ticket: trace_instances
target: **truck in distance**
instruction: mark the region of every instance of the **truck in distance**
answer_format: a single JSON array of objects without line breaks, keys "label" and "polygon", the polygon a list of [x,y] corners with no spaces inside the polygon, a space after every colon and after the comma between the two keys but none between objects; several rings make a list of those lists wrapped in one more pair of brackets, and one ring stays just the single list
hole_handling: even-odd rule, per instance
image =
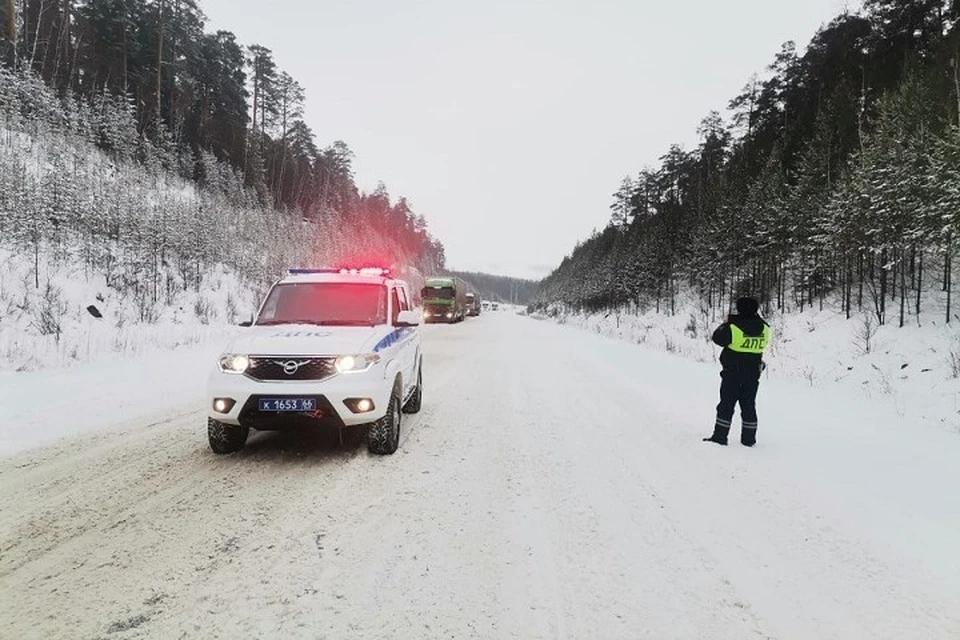
[{"label": "truck in distance", "polygon": [[453,323],[462,321],[466,315],[466,299],[467,285],[465,281],[455,276],[427,278],[421,292],[422,306],[424,311],[423,318],[426,323],[442,322]]},{"label": "truck in distance", "polygon": [[479,316],[481,312],[482,302],[480,294],[472,292],[468,292],[466,295],[466,314],[469,316]]}]

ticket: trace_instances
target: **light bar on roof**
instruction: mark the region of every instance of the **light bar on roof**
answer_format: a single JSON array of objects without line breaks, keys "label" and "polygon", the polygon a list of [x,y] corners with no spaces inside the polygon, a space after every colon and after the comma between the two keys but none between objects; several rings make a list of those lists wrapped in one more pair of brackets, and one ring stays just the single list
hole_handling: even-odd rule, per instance
[{"label": "light bar on roof", "polygon": [[328,273],[338,273],[339,270],[331,268],[304,268],[297,267],[293,268],[289,268],[287,272],[291,275],[323,274]]},{"label": "light bar on roof", "polygon": [[389,275],[390,270],[386,268],[376,267],[366,267],[362,268],[340,268],[339,273],[343,275],[358,275],[380,277]]},{"label": "light bar on roof", "polygon": [[382,277],[387,277],[390,273],[390,269],[381,267],[345,268],[309,268],[296,267],[288,269],[288,274],[293,275],[326,274],[355,275]]}]

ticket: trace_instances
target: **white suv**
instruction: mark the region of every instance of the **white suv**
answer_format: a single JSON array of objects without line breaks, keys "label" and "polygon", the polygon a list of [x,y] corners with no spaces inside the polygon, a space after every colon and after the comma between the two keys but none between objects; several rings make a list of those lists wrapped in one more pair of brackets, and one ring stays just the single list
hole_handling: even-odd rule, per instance
[{"label": "white suv", "polygon": [[422,402],[422,362],[419,312],[414,311],[406,282],[391,277],[384,269],[290,269],[290,275],[273,284],[255,319],[221,356],[208,381],[208,436],[211,449],[218,454],[242,450],[250,429],[270,430],[368,425],[368,449],[375,454],[393,454],[398,446],[402,412],[417,413]]}]

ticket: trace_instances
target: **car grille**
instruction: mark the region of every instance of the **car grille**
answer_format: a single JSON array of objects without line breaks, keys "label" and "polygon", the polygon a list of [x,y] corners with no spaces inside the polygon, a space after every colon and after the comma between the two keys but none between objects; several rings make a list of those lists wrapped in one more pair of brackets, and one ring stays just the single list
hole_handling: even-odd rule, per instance
[{"label": "car grille", "polygon": [[281,356],[279,357],[251,357],[249,366],[246,373],[249,377],[263,381],[289,381],[322,380],[333,376],[336,372],[334,358],[301,357],[293,356]]}]

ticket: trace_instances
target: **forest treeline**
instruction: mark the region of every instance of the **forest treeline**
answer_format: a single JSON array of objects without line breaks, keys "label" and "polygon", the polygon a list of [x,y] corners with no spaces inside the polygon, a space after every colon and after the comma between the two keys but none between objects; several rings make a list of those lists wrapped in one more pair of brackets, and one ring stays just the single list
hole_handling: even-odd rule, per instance
[{"label": "forest treeline", "polygon": [[849,316],[863,310],[882,322],[904,323],[934,302],[939,320],[956,316],[952,295],[960,206],[960,0],[866,0],[859,13],[844,13],[820,29],[803,52],[788,41],[762,76],[753,76],[728,105],[729,119],[714,110],[699,125],[699,146],[688,151],[675,144],[660,159],[661,165],[624,178],[612,201],[610,225],[581,243],[543,283],[535,301],[541,307],[557,302],[585,311],[634,305],[673,313],[680,290],[696,290],[706,308],[726,310],[735,296],[749,294],[761,297],[766,310],[791,311],[833,303]]},{"label": "forest treeline", "polygon": [[[407,263],[428,270],[443,268],[443,245],[430,235],[424,217],[415,213],[405,198],[392,198],[382,184],[372,193],[361,193],[354,180],[351,149],[340,140],[322,148],[304,118],[305,91],[298,81],[281,69],[270,49],[260,45],[243,46],[230,31],[207,32],[204,16],[196,0],[4,0],[0,5],[0,59],[3,63],[4,116],[9,130],[35,134],[55,130],[90,142],[119,163],[136,163],[156,177],[165,172],[195,183],[208,201],[202,216],[186,213],[177,220],[195,218],[190,229],[203,233],[244,224],[247,218],[269,217],[264,234],[273,226],[276,234],[307,233],[301,224],[340,231],[339,237],[310,238],[325,247],[323,258],[344,238],[359,237],[358,246],[343,248],[358,258]],[[29,193],[32,175],[27,156],[20,165],[5,166],[19,186],[20,204],[28,210],[50,206]],[[93,199],[84,204],[102,218],[117,204]],[[257,215],[237,215],[222,209],[223,200]],[[56,224],[80,219],[67,211]],[[263,238],[260,249],[271,249],[271,240]],[[197,217],[210,226],[205,229],[196,226]],[[40,228],[55,223],[38,220]],[[83,180],[72,186],[86,189]],[[269,212],[285,213],[281,219]]]},{"label": "forest treeline", "polygon": [[538,281],[476,272],[458,271],[450,271],[452,275],[459,276],[479,291],[484,300],[498,301],[526,305],[536,293],[538,288]]}]

